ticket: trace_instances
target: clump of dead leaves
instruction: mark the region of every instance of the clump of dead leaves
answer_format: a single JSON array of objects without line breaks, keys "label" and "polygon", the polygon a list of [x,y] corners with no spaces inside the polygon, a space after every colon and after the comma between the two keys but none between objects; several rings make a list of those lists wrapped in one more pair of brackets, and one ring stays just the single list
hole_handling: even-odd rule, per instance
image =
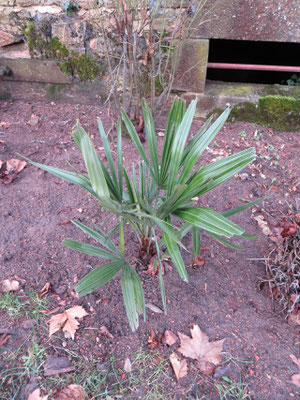
[{"label": "clump of dead leaves", "polygon": [[292,219],[285,218],[274,227],[272,235],[269,237],[274,241],[274,246],[266,253],[265,261],[268,278],[261,283],[268,282],[271,292],[273,298],[278,300],[282,304],[283,310],[287,315],[289,322],[300,325],[300,282],[299,278],[300,274],[300,214],[296,214],[296,216]]},{"label": "clump of dead leaves", "polygon": [[225,339],[214,341],[209,341],[209,337],[203,332],[197,324],[193,324],[190,330],[191,334],[191,337],[179,332],[178,331],[176,336],[172,331],[168,330],[165,331],[164,335],[161,334],[155,335],[153,330],[151,329],[151,333],[148,339],[148,347],[152,349],[159,348],[166,343],[169,347],[173,346],[180,338],[180,347],[170,355],[169,359],[177,379],[178,380],[182,378],[188,374],[188,364],[187,357],[196,361],[195,367],[205,374],[213,374],[217,366],[221,361],[221,353],[223,349],[223,344]]},{"label": "clump of dead leaves", "polygon": [[[84,388],[80,385],[74,384],[72,384],[65,387],[62,389],[55,395],[53,399],[56,400],[86,400],[86,393]],[[29,395],[28,400],[48,400],[49,395],[47,395],[43,396],[39,388],[35,390]]]}]

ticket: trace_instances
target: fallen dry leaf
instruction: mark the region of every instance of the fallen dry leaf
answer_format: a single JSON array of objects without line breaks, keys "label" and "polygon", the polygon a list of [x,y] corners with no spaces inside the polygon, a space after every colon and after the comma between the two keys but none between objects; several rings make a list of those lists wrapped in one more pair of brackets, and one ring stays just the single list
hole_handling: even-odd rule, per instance
[{"label": "fallen dry leaf", "polygon": [[0,335],[0,346],[5,345],[9,339],[10,337],[11,336],[7,333],[3,333],[5,334]]},{"label": "fallen dry leaf", "polygon": [[298,325],[300,325],[300,314],[299,312],[295,312],[294,314],[294,312],[290,314],[288,318],[288,322],[291,324]]},{"label": "fallen dry leaf", "polygon": [[181,378],[182,378],[188,374],[187,360],[185,359],[181,361],[176,354],[177,353],[172,353],[169,358],[176,377],[179,382],[180,377]]},{"label": "fallen dry leaf", "polygon": [[265,220],[263,215],[259,215],[254,217],[254,219],[257,221],[258,225],[261,229],[263,234],[267,236],[273,235],[272,234],[272,232],[268,226],[268,224],[266,220]]},{"label": "fallen dry leaf", "polygon": [[179,337],[181,341],[181,345],[178,351],[185,356],[190,358],[197,359],[198,363],[197,365],[201,372],[208,374],[212,373],[214,366],[218,365],[221,361],[221,351],[222,353],[224,339],[212,342],[209,342],[208,336],[203,332],[201,330],[198,325],[195,324],[191,330],[191,334],[192,338],[182,333],[178,332]]},{"label": "fallen dry leaf", "polygon": [[46,283],[38,294],[38,295],[40,298],[44,296],[46,294],[47,294],[50,288],[51,284],[48,282],[46,282]]},{"label": "fallen dry leaf", "polygon": [[10,279],[4,279],[6,280],[2,280],[1,285],[1,291],[4,292],[14,291],[18,291],[20,287],[20,283],[18,281]]},{"label": "fallen dry leaf", "polygon": [[291,381],[289,381],[298,387],[300,387],[300,374],[295,374],[291,377]]},{"label": "fallen dry leaf", "polygon": [[84,388],[80,385],[75,384],[71,384],[61,390],[54,399],[55,400],[85,400],[86,398],[86,393]]},{"label": "fallen dry leaf", "polygon": [[290,353],[290,357],[292,360],[297,366],[300,371],[300,358],[298,359],[295,355],[291,354]]},{"label": "fallen dry leaf", "polygon": [[148,338],[148,346],[150,349],[154,349],[162,346],[163,335],[162,334],[158,334],[156,339],[155,334],[152,328],[150,330],[150,336]]},{"label": "fallen dry leaf", "polygon": [[127,373],[131,372],[132,368],[132,364],[129,358],[126,358],[124,364],[124,371]]},{"label": "fallen dry leaf", "polygon": [[163,312],[160,308],[155,305],[151,303],[147,303],[145,304],[146,308],[148,308],[152,311],[156,313],[163,313]]},{"label": "fallen dry leaf", "polygon": [[5,162],[1,162],[0,169],[0,182],[1,180],[4,184],[8,184],[10,183],[17,177],[18,173],[22,171],[27,164],[26,162],[21,160],[15,159],[11,159]]},{"label": "fallen dry leaf", "polygon": [[192,266],[195,266],[200,267],[205,265],[206,261],[201,255],[197,256],[194,256],[192,263]]},{"label": "fallen dry leaf", "polygon": [[59,311],[60,307],[58,306],[53,309],[49,310],[40,310],[40,313],[46,314],[47,315],[52,314],[58,311]]},{"label": "fallen dry leaf", "polygon": [[178,338],[172,331],[168,330],[166,330],[164,334],[164,337],[163,342],[167,344],[169,346],[171,346],[177,342]]},{"label": "fallen dry leaf", "polygon": [[49,336],[53,335],[56,332],[61,329],[64,331],[65,337],[69,338],[70,336],[74,340],[76,330],[78,329],[79,323],[75,318],[83,318],[89,314],[80,306],[75,306],[67,310],[62,313],[52,316],[49,322],[50,327]]},{"label": "fallen dry leaf", "polygon": [[48,395],[44,396],[42,396],[39,388],[38,388],[35,390],[29,395],[28,400],[46,400],[48,399]]},{"label": "fallen dry leaf", "polygon": [[284,219],[277,225],[282,229],[281,234],[282,238],[285,238],[290,236],[296,233],[297,229],[297,227],[295,223],[288,221]]},{"label": "fallen dry leaf", "polygon": [[106,336],[112,339],[114,339],[114,337],[108,330],[106,326],[101,326],[103,327],[100,327],[99,331],[99,335],[102,336]]},{"label": "fallen dry leaf", "polygon": [[35,114],[31,114],[30,118],[28,122],[32,127],[36,127],[39,123],[40,122],[40,118],[36,115]]},{"label": "fallen dry leaf", "polygon": [[6,129],[10,128],[10,123],[9,122],[1,121],[0,124],[0,128],[2,129]]}]

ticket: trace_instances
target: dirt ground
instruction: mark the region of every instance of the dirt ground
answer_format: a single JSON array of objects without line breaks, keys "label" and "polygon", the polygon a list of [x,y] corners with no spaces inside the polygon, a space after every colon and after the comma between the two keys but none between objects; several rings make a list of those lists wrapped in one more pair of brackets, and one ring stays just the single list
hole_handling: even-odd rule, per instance
[{"label": "dirt ground", "polygon": [[[299,398],[300,390],[290,382],[292,374],[298,371],[290,357],[291,353],[299,358],[300,326],[288,324],[280,310],[280,306],[273,302],[266,283],[262,289],[257,283],[265,276],[264,254],[274,244],[262,231],[254,217],[262,214],[271,229],[286,216],[291,216],[300,205],[299,155],[300,151],[299,132],[277,132],[248,123],[226,124],[203,157],[203,164],[255,145],[258,160],[240,174],[201,198],[201,205],[209,205],[219,212],[269,193],[269,198],[251,209],[233,218],[247,233],[259,235],[259,239],[236,242],[245,248],[241,253],[226,247],[204,235],[202,245],[210,249],[203,253],[206,259],[205,267],[188,268],[189,283],[182,282],[175,269],[165,274],[168,315],[147,310],[147,319],[135,333],[131,333],[124,309],[120,281],[118,277],[99,290],[81,299],[74,298],[74,285],[93,267],[99,265],[99,260],[64,248],[61,241],[66,237],[78,240],[87,240],[69,221],[89,217],[96,223],[102,223],[107,215],[100,210],[95,200],[82,190],[30,165],[26,166],[11,183],[0,183],[0,280],[13,277],[22,284],[15,297],[21,302],[18,313],[1,309],[0,334],[9,333],[9,338],[0,348],[0,399],[25,399],[31,389],[38,385],[45,393],[53,393],[67,383],[78,382],[79,373],[89,375],[88,364],[96,362],[96,375],[102,376],[104,368],[113,372],[105,383],[92,385],[86,376],[84,381],[89,399],[139,398],[160,399],[221,399],[216,384],[226,384],[222,377],[241,385],[252,400],[283,400]],[[81,156],[71,137],[72,128],[77,118],[92,136],[101,156],[103,152],[97,130],[96,118],[100,116],[107,131],[111,128],[112,122],[105,108],[95,106],[41,103],[7,102],[1,101],[0,106],[0,158],[2,162],[18,157],[18,152],[37,162],[69,170],[68,161],[77,169],[83,170]],[[148,339],[152,329],[157,338],[167,330],[189,334],[189,326],[195,322],[212,340],[225,339],[222,363],[213,376],[203,375],[198,372],[192,360],[189,360],[189,374],[178,383],[167,358],[178,346],[161,345],[154,349],[149,349]],[[81,304],[90,314],[81,321],[74,341],[64,338],[62,331],[49,338],[47,321],[50,317],[43,314],[33,316],[32,309],[38,305],[35,296],[48,281],[51,285],[46,307],[49,311],[59,305],[59,310]],[[49,355],[67,356],[76,366],[80,356],[84,361],[75,371],[62,374],[57,380],[44,377],[42,365]],[[146,367],[134,386],[122,369],[126,357],[132,359],[142,350]],[[145,292],[146,302],[162,308],[158,279],[140,272]],[[129,165],[139,159],[130,141],[124,136],[124,150],[125,164]],[[127,232],[127,253],[133,260],[138,250],[132,232]],[[27,367],[33,344],[37,349],[38,356],[22,376],[9,371]],[[99,328],[105,325],[114,338],[99,335]],[[153,380],[153,371],[161,364],[159,382]],[[157,132],[163,132],[165,119],[161,118],[157,123]],[[203,122],[195,121],[191,132],[196,132]],[[186,265],[191,263],[191,253],[183,254]],[[191,236],[186,236],[185,244],[191,250]],[[158,136],[160,148],[164,137]],[[40,299],[39,311],[45,307]],[[113,129],[109,135],[115,141]],[[237,396],[223,399],[246,398]]]}]

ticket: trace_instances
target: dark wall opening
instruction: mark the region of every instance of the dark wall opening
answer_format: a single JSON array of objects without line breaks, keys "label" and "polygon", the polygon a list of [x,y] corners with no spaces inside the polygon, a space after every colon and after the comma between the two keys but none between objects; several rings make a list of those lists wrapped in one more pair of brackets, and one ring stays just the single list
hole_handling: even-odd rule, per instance
[{"label": "dark wall opening", "polygon": [[[283,65],[281,66],[295,66],[300,67],[300,43],[262,42],[238,40],[233,40],[211,39],[210,41],[208,62],[247,64]],[[287,80],[289,80],[294,73],[290,72],[260,71],[232,70],[218,69],[207,68],[207,79],[212,80],[235,82],[264,83],[269,84],[287,84]],[[300,73],[295,74],[300,78]]]}]

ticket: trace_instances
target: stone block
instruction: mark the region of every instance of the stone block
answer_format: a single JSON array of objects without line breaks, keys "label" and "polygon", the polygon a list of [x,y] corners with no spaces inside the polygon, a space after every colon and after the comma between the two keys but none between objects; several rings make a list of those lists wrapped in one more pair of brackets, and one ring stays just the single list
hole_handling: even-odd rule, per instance
[{"label": "stone block", "polygon": [[19,59],[17,58],[26,59],[31,58],[30,55],[27,44],[25,43],[18,43],[0,48],[0,58]]},{"label": "stone block", "polygon": [[59,101],[74,104],[103,104],[107,96],[109,91],[103,80],[99,80],[91,82],[82,82],[70,84],[38,83],[40,82],[21,82],[5,80],[1,81],[0,100],[11,98],[15,100],[32,101],[42,101],[57,102]]},{"label": "stone block", "polygon": [[9,33],[2,30],[0,30],[0,47],[8,46],[21,40],[14,35]]},{"label": "stone block", "polygon": [[0,58],[1,65],[7,66],[12,70],[13,74],[11,77],[5,77],[3,80],[31,82],[58,83],[62,84],[65,83],[70,83],[69,78],[64,75],[60,70],[58,66],[55,61],[45,61],[34,59],[12,59]]},{"label": "stone block", "polygon": [[52,35],[59,38],[60,41],[65,44],[68,49],[76,51],[80,53],[85,53],[85,44],[89,37],[89,26],[86,21],[76,20],[72,20],[69,22],[64,22],[60,20],[52,24]]},{"label": "stone block", "polygon": [[207,63],[208,55],[209,41],[205,39],[188,39],[182,46],[179,58],[178,66],[176,71],[173,89],[177,90],[194,92],[198,92],[200,93],[204,91],[206,76]]}]

